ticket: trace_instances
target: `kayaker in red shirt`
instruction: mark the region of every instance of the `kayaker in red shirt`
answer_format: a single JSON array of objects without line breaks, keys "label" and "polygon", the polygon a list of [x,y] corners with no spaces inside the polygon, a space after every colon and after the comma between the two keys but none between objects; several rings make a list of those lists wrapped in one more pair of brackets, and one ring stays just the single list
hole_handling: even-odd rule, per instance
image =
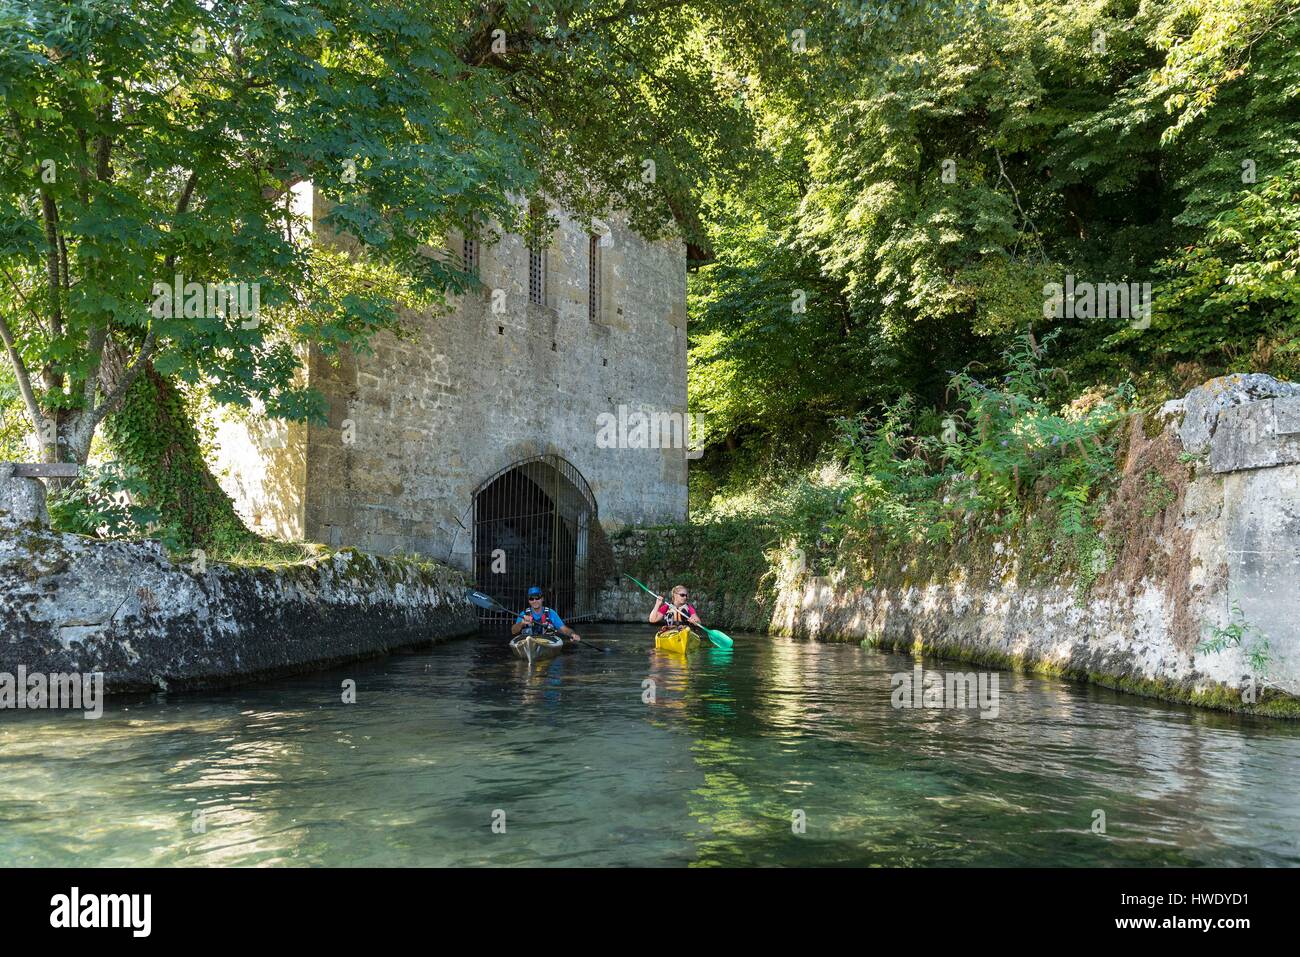
[{"label": "kayaker in red shirt", "polygon": [[664,628],[678,628],[688,622],[698,625],[702,625],[694,607],[688,603],[688,591],[685,586],[674,586],[671,592],[671,605],[659,596],[659,602],[651,612],[648,619],[650,623],[664,623]]}]

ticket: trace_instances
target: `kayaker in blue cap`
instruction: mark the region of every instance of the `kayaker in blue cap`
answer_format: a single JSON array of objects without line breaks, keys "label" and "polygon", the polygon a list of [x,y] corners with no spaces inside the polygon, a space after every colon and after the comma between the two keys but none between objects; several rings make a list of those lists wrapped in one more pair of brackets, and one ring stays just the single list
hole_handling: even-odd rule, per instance
[{"label": "kayaker in blue cap", "polygon": [[512,637],[517,635],[526,628],[533,634],[541,634],[554,630],[574,642],[582,641],[580,636],[566,625],[554,610],[544,606],[544,593],[539,586],[534,585],[529,588],[527,593],[529,608],[519,615],[511,630]]}]

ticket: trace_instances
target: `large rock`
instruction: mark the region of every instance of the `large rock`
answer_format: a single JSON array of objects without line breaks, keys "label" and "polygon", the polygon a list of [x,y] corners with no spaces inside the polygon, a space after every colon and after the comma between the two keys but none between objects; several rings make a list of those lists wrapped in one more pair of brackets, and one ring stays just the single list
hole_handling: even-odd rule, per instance
[{"label": "large rock", "polygon": [[44,485],[39,479],[16,477],[14,473],[14,463],[0,462],[0,526],[23,526],[39,528],[48,527],[49,521],[46,505]]},{"label": "large rock", "polygon": [[1222,412],[1233,407],[1262,400],[1283,397],[1300,397],[1300,385],[1282,382],[1269,375],[1254,373],[1228,375],[1212,379],[1190,391],[1182,401],[1183,420],[1179,428],[1179,435],[1185,450],[1195,454],[1208,452]]}]

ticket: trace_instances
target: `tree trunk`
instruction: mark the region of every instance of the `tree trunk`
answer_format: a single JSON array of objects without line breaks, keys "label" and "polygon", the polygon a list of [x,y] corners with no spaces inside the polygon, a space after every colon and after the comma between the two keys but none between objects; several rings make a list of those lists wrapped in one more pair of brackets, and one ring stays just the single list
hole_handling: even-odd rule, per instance
[{"label": "tree trunk", "polygon": [[87,463],[94,434],[94,429],[89,412],[81,410],[76,412],[62,416],[58,424],[58,431],[62,448],[57,451],[55,460],[73,462],[82,466]]},{"label": "tree trunk", "polygon": [[149,486],[149,503],[159,510],[163,524],[175,524],[185,547],[228,549],[256,540],[236,513],[231,498],[221,489],[202,455],[198,434],[181,393],[148,363],[127,391],[122,406],[104,420],[104,433],[119,462],[136,468]]}]

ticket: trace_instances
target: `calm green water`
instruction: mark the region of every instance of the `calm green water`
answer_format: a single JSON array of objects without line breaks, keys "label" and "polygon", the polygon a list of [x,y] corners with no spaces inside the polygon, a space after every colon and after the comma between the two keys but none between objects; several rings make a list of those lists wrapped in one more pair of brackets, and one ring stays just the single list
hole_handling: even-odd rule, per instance
[{"label": "calm green water", "polygon": [[[139,699],[111,706],[99,722],[66,713],[0,713],[0,862],[9,865],[689,865],[1294,865],[1300,862],[1300,727],[1193,712],[1061,682],[1000,674],[1000,716],[984,721],[975,711],[897,710],[890,706],[890,673],[911,670],[913,660],[857,647],[740,636],[731,654],[705,650],[684,661],[654,653],[646,628],[605,626],[581,629],[613,652],[576,651],[530,670],[494,639],[463,640],[423,653],[220,694]],[[357,681],[357,704],[341,703],[341,682]],[[1106,812],[1106,835],[1091,832],[1096,809]],[[646,678],[655,679],[655,703],[642,702]],[[796,810],[804,812],[805,834],[791,832]],[[494,811],[504,811],[505,833],[492,830]],[[207,830],[194,833],[197,810]]]}]

